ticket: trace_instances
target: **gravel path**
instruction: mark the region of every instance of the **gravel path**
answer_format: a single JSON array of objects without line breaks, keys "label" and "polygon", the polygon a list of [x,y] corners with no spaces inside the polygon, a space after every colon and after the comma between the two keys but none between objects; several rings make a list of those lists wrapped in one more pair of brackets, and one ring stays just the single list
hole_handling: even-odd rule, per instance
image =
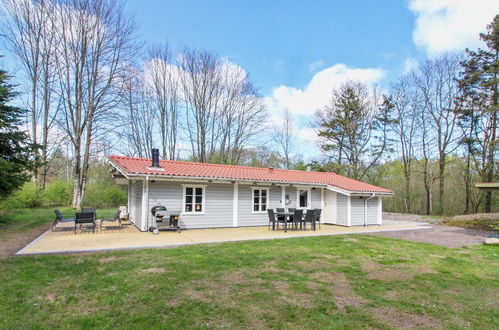
[{"label": "gravel path", "polygon": [[458,248],[463,246],[478,245],[483,244],[484,239],[490,235],[490,232],[477,231],[454,227],[435,225],[431,225],[431,229],[408,230],[404,231],[381,232],[369,234],[370,235],[389,237],[397,238],[417,242],[422,242],[435,244],[453,248]]}]

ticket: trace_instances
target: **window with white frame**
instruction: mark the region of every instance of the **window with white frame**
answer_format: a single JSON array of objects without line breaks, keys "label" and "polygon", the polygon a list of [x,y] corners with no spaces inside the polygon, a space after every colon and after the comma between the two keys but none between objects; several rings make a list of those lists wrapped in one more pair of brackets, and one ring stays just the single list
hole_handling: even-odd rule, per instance
[{"label": "window with white frame", "polygon": [[205,186],[193,186],[185,185],[184,187],[183,208],[183,212],[188,213],[204,213],[205,207]]},{"label": "window with white frame", "polygon": [[268,203],[268,189],[253,188],[253,212],[266,212]]},{"label": "window with white frame", "polygon": [[298,192],[298,208],[308,208],[310,204],[310,190],[308,189],[299,189]]}]

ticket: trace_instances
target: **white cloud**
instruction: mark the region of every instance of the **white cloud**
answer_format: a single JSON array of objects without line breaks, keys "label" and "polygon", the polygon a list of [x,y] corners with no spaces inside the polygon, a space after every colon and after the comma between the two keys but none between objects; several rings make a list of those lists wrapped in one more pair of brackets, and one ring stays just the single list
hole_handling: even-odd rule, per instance
[{"label": "white cloud", "polygon": [[479,33],[485,31],[486,25],[490,23],[495,15],[499,12],[499,1],[495,0],[409,0],[409,9],[417,15],[415,30],[413,32],[413,40],[418,47],[424,48],[429,55],[434,55],[443,51],[453,51],[462,50],[467,47],[472,48],[480,46]]},{"label": "white cloud", "polygon": [[271,95],[265,98],[267,105],[272,113],[281,113],[283,109],[288,109],[294,115],[299,116],[312,115],[329,101],[332,90],[351,80],[372,84],[379,82],[385,76],[385,71],[378,68],[357,68],[349,67],[344,64],[337,64],[320,71],[315,74],[307,85],[302,89],[286,86],[280,86],[274,89]]},{"label": "white cloud", "polygon": [[317,136],[317,132],[315,129],[308,127],[303,127],[305,128],[301,128],[298,132],[298,136],[299,138],[309,142],[313,142],[315,143],[319,141],[320,139],[318,135]]},{"label": "white cloud", "polygon": [[314,72],[323,67],[324,66],[324,62],[322,60],[318,60],[309,64],[309,72]]},{"label": "white cloud", "polygon": [[409,73],[418,67],[418,62],[416,59],[412,58],[406,58],[404,61],[403,70],[403,74],[405,74]]}]

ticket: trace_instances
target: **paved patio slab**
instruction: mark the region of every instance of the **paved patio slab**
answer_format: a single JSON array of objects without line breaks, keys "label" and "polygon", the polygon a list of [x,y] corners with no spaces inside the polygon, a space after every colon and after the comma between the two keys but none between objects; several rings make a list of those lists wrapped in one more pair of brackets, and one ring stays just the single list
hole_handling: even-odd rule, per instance
[{"label": "paved patio slab", "polygon": [[413,224],[390,225],[363,227],[345,227],[330,225],[323,225],[316,231],[294,231],[288,230],[287,234],[283,230],[269,231],[266,226],[262,227],[229,228],[211,229],[198,229],[184,230],[180,233],[174,232],[160,232],[159,236],[148,232],[141,232],[133,226],[125,226],[121,228],[110,225],[106,226],[101,230],[97,228],[95,233],[88,229],[78,230],[75,235],[70,226],[62,226],[55,232],[47,231],[17,253],[21,255],[97,251],[123,249],[156,248],[198,244],[253,240],[282,239],[286,238],[316,236],[381,232],[406,230],[425,229],[432,227]]}]

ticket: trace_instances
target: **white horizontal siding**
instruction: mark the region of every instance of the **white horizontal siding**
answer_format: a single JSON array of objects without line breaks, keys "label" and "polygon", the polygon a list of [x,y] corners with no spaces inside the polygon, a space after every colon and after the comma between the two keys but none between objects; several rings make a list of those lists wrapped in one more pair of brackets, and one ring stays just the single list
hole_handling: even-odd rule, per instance
[{"label": "white horizontal siding", "polygon": [[[181,228],[206,228],[229,227],[233,225],[233,184],[218,184],[212,183],[205,186],[205,210],[204,214],[181,214],[179,224]],[[149,193],[149,203],[151,208],[157,205],[163,205],[169,210],[183,210],[183,188],[182,183],[174,182],[155,182],[150,184]],[[150,211],[148,211],[149,220],[152,224],[152,216]]]},{"label": "white horizontal siding", "polygon": [[[259,226],[268,224],[268,217],[267,212],[261,213],[253,213],[253,209],[252,186],[248,185],[243,185],[239,184],[238,211],[238,226]],[[269,203],[268,208],[274,208],[280,207],[281,193],[281,187],[277,186],[269,186],[261,188],[269,188]]]}]

